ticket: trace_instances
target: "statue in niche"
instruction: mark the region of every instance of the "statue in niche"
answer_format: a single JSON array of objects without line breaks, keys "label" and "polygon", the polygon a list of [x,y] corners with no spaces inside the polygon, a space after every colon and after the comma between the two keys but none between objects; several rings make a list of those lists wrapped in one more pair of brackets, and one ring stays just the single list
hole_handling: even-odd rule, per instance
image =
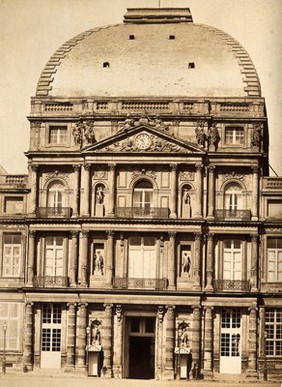
[{"label": "statue in niche", "polygon": [[96,192],[96,202],[100,204],[102,204],[104,201],[104,197],[103,188],[102,186],[98,186]]},{"label": "statue in niche", "polygon": [[101,345],[101,332],[99,328],[100,322],[98,320],[94,320],[91,325],[91,339],[92,337],[91,344],[94,345]]},{"label": "statue in niche", "polygon": [[183,190],[182,197],[182,217],[185,218],[190,218],[191,216],[191,199],[188,188],[185,187]]},{"label": "statue in niche", "polygon": [[261,124],[256,124],[253,131],[252,135],[251,144],[253,147],[257,147],[259,148],[261,144],[262,136],[262,129]]},{"label": "statue in niche", "polygon": [[98,185],[96,188],[95,195],[95,216],[103,217],[104,215],[104,188],[102,185]]},{"label": "statue in niche", "polygon": [[196,138],[197,142],[200,146],[205,147],[206,141],[206,134],[204,132],[204,121],[198,121],[197,126],[195,130]]},{"label": "statue in niche", "polygon": [[218,130],[216,126],[216,123],[214,123],[209,127],[208,132],[207,139],[208,137],[208,143],[211,149],[209,150],[217,150],[218,145],[220,138]]},{"label": "statue in niche", "polygon": [[191,262],[190,253],[191,252],[183,250],[185,251],[182,251],[182,273],[187,273],[185,274],[189,277],[191,277]]},{"label": "statue in niche", "polygon": [[188,329],[189,325],[187,323],[183,322],[180,322],[178,326],[179,346],[180,348],[184,348],[188,349],[189,347],[189,338]]},{"label": "statue in niche", "polygon": [[104,260],[102,254],[100,250],[97,250],[94,255],[94,273],[101,274],[99,275],[104,275],[103,268],[104,270]]}]

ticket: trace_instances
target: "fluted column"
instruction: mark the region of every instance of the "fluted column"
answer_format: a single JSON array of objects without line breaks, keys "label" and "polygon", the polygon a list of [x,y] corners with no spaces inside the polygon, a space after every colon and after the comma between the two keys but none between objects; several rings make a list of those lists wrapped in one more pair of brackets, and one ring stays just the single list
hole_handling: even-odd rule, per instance
[{"label": "fluted column", "polygon": [[257,280],[258,260],[258,235],[252,235],[251,255],[251,291],[257,291]]},{"label": "fluted column", "polygon": [[27,286],[33,286],[34,273],[35,253],[35,242],[36,232],[32,230],[30,230],[28,236],[29,234],[28,251],[28,259],[27,278]]},{"label": "fluted column", "polygon": [[259,168],[257,167],[253,167],[252,170],[253,170],[252,189],[252,220],[258,220],[258,205],[259,207],[258,198],[258,194],[259,186],[258,181],[259,183]]},{"label": "fluted column", "polygon": [[80,235],[79,253],[80,265],[80,286],[85,287],[87,287],[87,283],[88,283],[87,279],[88,271],[87,259],[88,253],[88,237],[89,233],[90,232],[83,230]]},{"label": "fluted column", "polygon": [[208,169],[208,218],[214,218],[214,210],[215,192],[215,180],[214,173],[215,167],[213,166],[209,166]]},{"label": "fluted column", "polygon": [[[21,233],[21,238],[22,250],[20,262],[20,278],[23,279],[24,279],[25,275],[25,266],[26,262],[25,260],[27,249],[27,242],[26,233],[24,232]],[[2,246],[2,239],[0,236],[0,242]]]},{"label": "fluted column", "polygon": [[80,165],[73,165],[74,173],[74,189],[73,208],[73,216],[78,216],[79,198],[80,185],[79,174],[81,167]]},{"label": "fluted column", "polygon": [[168,266],[168,289],[170,290],[174,290],[175,288],[175,260],[176,240],[176,233],[174,232],[169,232],[169,242],[170,246],[169,247]]},{"label": "fluted column", "polygon": [[256,351],[257,345],[257,309],[255,305],[254,305],[248,308],[249,313],[250,311],[249,316],[248,339],[248,366],[247,377],[250,378],[256,379],[257,377],[257,349]]},{"label": "fluted column", "polygon": [[67,305],[68,309],[67,322],[67,350],[66,365],[67,369],[73,369],[75,365],[75,326],[76,304],[74,303],[68,303]]},{"label": "fluted column", "polygon": [[86,164],[82,166],[81,171],[81,185],[80,206],[80,211],[82,216],[89,216],[90,214],[90,210],[89,212],[90,206],[90,164]]},{"label": "fluted column", "polygon": [[201,288],[200,266],[201,262],[201,233],[196,233],[194,234],[195,242],[195,248],[194,267],[194,282],[193,289],[198,290]]},{"label": "fluted column", "polygon": [[71,251],[70,270],[70,285],[71,287],[75,287],[77,284],[76,280],[77,278],[78,257],[78,232],[76,231],[71,231],[72,245]]},{"label": "fluted column", "polygon": [[104,312],[103,327],[102,344],[104,352],[103,377],[110,378],[112,377],[112,310],[113,304],[104,304],[105,311]]},{"label": "fluted column", "polygon": [[203,186],[202,175],[203,165],[201,164],[196,164],[195,184],[196,188],[196,206],[195,217],[198,218],[202,218],[202,204]]},{"label": "fluted column", "polygon": [[76,364],[77,368],[85,369],[86,363],[86,351],[87,337],[86,333],[87,319],[87,303],[80,303],[78,306],[77,316],[76,335]]},{"label": "fluted column", "polygon": [[171,164],[171,200],[170,205],[171,211],[170,216],[171,218],[175,218],[177,217],[176,210],[177,192],[177,164]]},{"label": "fluted column", "polygon": [[122,306],[120,305],[116,305],[116,336],[114,352],[113,365],[113,372],[114,378],[122,378],[122,351],[123,353],[122,342],[123,323]]},{"label": "fluted column", "polygon": [[206,290],[213,290],[213,282],[214,262],[214,234],[208,234],[207,237],[207,253],[206,272]]},{"label": "fluted column", "polygon": [[29,198],[30,196],[29,205],[29,214],[31,214],[35,215],[36,211],[37,201],[37,175],[38,165],[31,164],[28,166],[29,172],[29,179],[30,193]]},{"label": "fluted column", "polygon": [[195,366],[195,378],[198,378],[200,373],[200,305],[192,305],[193,315],[193,322],[191,336],[192,334],[192,344],[193,362]]},{"label": "fluted column", "polygon": [[113,273],[114,252],[114,232],[112,231],[107,231],[107,253],[106,272],[106,281],[107,287],[112,287]]},{"label": "fluted column", "polygon": [[204,308],[205,310],[205,325],[204,354],[204,377],[209,378],[213,376],[212,365],[212,348],[213,326],[213,307],[208,306]]},{"label": "fluted column", "polygon": [[24,331],[24,338],[23,359],[23,367],[25,367],[29,370],[32,370],[33,366],[33,336],[34,329],[33,320],[33,303],[31,302],[27,302],[25,306],[25,310]]},{"label": "fluted column", "polygon": [[167,306],[166,321],[166,339],[165,346],[166,350],[165,365],[165,378],[168,379],[173,379],[174,377],[174,340],[175,328],[175,324],[174,320],[175,320],[174,312],[175,306]]},{"label": "fluted column", "polygon": [[114,201],[115,195],[115,191],[116,165],[114,164],[109,164],[109,180],[108,178],[109,184],[109,204],[108,215],[110,216],[114,216],[114,211],[115,199]]},{"label": "fluted column", "polygon": [[163,323],[164,313],[165,311],[164,306],[158,306],[157,315],[157,328],[156,343],[157,347],[156,372],[156,379],[160,380],[161,378],[162,380],[164,365],[164,359],[165,361],[163,354],[164,347],[163,338]]}]

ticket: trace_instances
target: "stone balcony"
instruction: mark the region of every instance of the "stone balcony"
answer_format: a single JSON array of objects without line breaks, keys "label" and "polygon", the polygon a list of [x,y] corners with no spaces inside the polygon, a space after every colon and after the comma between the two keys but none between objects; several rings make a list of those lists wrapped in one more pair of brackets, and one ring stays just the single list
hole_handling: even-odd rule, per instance
[{"label": "stone balcony", "polygon": [[160,208],[152,207],[148,208],[130,207],[120,207],[116,208],[116,217],[119,218],[140,218],[161,219],[168,219],[169,217],[169,209],[167,208]]},{"label": "stone balcony", "polygon": [[157,290],[165,290],[167,287],[167,279],[165,278],[138,278],[114,277],[113,282],[113,287],[117,289],[135,289],[152,290],[150,289]]},{"label": "stone balcony", "polygon": [[35,276],[34,279],[33,283],[34,287],[67,287],[68,285],[68,277],[60,276]]},{"label": "stone balcony", "polygon": [[222,209],[220,210],[215,210],[215,219],[218,220],[233,220],[246,221],[250,221],[251,219],[251,211],[249,210],[230,210]]},{"label": "stone balcony", "polygon": [[250,290],[250,285],[249,281],[245,280],[215,280],[214,283],[214,290],[217,291],[228,291],[232,292],[241,291],[246,292]]},{"label": "stone balcony", "polygon": [[71,217],[71,212],[72,212],[70,207],[60,207],[56,208],[52,207],[37,207],[36,212],[36,217],[39,218],[58,218],[56,217],[63,218],[67,218]]}]

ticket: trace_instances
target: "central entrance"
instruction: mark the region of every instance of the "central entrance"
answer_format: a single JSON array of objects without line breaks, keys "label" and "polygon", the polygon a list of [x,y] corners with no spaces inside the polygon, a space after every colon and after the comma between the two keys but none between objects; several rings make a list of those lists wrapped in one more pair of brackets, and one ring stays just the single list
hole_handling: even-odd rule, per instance
[{"label": "central entrance", "polygon": [[128,362],[128,377],[135,379],[153,379],[155,375],[155,318],[149,317],[130,317],[128,323],[129,332],[128,337],[128,355],[129,353]]}]

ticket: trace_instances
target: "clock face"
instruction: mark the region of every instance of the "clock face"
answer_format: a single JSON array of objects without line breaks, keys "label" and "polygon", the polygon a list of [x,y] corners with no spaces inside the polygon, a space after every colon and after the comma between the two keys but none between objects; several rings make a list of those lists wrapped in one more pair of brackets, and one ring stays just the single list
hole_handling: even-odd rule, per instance
[{"label": "clock face", "polygon": [[135,139],[135,144],[137,148],[144,150],[149,148],[151,144],[151,140],[148,134],[142,133],[138,135],[137,135]]}]

